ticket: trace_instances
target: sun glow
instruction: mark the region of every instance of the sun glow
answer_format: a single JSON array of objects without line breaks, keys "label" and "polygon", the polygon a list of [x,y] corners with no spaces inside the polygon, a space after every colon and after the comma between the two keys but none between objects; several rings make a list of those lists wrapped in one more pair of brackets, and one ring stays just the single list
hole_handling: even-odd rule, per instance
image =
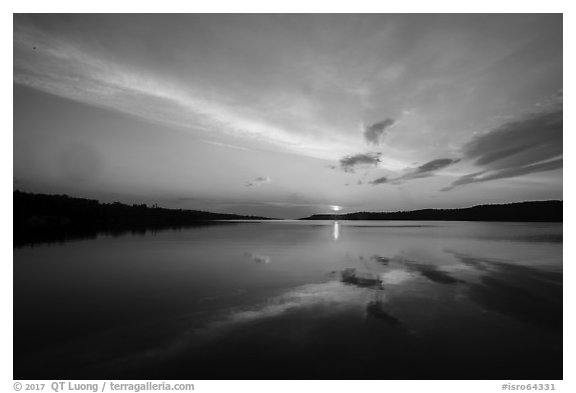
[{"label": "sun glow", "polygon": [[330,208],[333,211],[339,211],[343,208],[341,206],[335,205],[331,205]]}]

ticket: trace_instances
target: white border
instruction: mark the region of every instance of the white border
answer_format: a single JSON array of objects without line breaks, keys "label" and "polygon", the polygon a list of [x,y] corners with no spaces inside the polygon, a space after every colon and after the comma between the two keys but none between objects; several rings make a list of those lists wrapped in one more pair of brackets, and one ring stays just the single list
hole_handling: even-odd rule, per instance
[{"label": "white border", "polygon": [[[2,330],[2,346],[0,390],[8,392],[13,391],[12,368],[12,206],[11,190],[13,162],[12,117],[13,78],[12,63],[12,13],[96,12],[117,13],[155,12],[200,13],[226,12],[231,13],[261,13],[265,12],[288,13],[453,13],[457,12],[468,13],[564,13],[564,70],[576,70],[573,53],[575,32],[574,1],[518,1],[484,0],[470,4],[471,2],[438,0],[434,1],[414,0],[407,2],[388,2],[372,0],[333,1],[292,0],[281,3],[259,0],[223,0],[198,2],[165,0],[157,2],[99,0],[91,3],[75,1],[17,1],[11,0],[2,2],[1,27],[2,51],[2,116],[4,128],[0,136],[2,183],[1,202],[5,219],[2,227],[1,292],[2,313],[5,317],[0,325]],[[193,381],[196,385],[196,391],[207,392],[227,391],[244,392],[268,392],[272,390],[283,392],[310,391],[349,392],[359,389],[373,389],[395,391],[416,390],[420,392],[499,392],[503,383],[521,383],[521,381]],[[574,372],[574,340],[572,332],[576,332],[574,313],[574,255],[572,221],[574,214],[572,184],[569,179],[564,185],[565,194],[564,267],[565,294],[564,301],[564,381],[555,381],[557,391],[576,391]],[[568,149],[574,147],[574,123],[571,109],[574,81],[572,73],[566,72],[564,82],[564,106],[568,107],[564,130],[564,148],[569,152],[565,156],[565,172],[573,174],[574,162]]]}]

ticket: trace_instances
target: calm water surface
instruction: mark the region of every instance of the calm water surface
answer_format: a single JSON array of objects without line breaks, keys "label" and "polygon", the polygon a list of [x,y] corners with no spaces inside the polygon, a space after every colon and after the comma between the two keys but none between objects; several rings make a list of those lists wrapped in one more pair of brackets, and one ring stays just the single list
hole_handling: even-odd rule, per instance
[{"label": "calm water surface", "polygon": [[283,222],[237,223],[116,237],[104,236],[92,239],[14,249],[14,379],[388,379],[562,379],[562,224],[386,221],[378,222],[287,221]]}]

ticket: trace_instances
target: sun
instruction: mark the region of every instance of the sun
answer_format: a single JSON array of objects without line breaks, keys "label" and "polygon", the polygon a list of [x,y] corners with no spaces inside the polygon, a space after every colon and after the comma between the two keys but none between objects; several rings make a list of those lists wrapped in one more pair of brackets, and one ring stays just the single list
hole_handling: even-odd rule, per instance
[{"label": "sun", "polygon": [[331,205],[330,208],[333,211],[339,211],[343,208],[341,206],[335,205]]}]

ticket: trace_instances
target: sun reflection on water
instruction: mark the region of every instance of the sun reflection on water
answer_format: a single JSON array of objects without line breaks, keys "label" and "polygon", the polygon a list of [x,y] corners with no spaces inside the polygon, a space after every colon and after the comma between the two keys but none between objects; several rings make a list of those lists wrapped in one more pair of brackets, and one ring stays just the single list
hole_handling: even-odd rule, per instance
[{"label": "sun reflection on water", "polygon": [[333,236],[334,240],[338,240],[339,236],[339,222],[337,221],[336,220],[333,224]]}]

